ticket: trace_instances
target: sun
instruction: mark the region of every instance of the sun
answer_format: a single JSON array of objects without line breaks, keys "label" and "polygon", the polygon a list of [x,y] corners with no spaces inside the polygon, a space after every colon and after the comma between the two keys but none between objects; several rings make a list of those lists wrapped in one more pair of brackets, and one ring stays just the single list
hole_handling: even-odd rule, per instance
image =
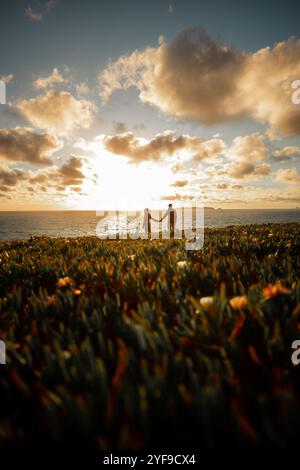
[{"label": "sun", "polygon": [[[146,207],[158,206],[161,196],[167,192],[172,179],[172,174],[170,168],[166,165],[155,165],[149,162],[144,162],[138,165],[129,163],[127,158],[111,154],[104,150],[100,155],[96,155],[93,159],[89,161],[89,167],[83,170],[86,176],[82,186],[82,194],[76,204],[80,210],[141,210]],[[92,175],[97,175],[97,182],[96,182]]]}]

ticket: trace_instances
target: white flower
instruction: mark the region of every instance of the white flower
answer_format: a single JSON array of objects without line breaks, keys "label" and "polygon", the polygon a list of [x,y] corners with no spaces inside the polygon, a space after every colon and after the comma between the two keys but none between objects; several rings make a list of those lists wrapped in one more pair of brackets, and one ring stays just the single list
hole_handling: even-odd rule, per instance
[{"label": "white flower", "polygon": [[182,268],[186,267],[187,263],[187,261],[178,261],[177,263],[177,267],[181,269]]},{"label": "white flower", "polygon": [[204,297],[200,298],[200,304],[204,310],[206,310],[210,309],[213,304],[214,300],[215,299],[211,296],[206,296],[208,297]]}]

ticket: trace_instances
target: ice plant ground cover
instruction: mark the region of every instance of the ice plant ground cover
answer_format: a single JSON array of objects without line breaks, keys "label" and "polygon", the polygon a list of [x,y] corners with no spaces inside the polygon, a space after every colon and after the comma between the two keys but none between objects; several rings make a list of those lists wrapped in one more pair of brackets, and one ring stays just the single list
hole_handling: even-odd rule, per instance
[{"label": "ice plant ground cover", "polygon": [[40,441],[67,444],[76,439],[96,449],[195,446],[199,448],[285,446],[297,444],[300,421],[300,369],[291,363],[291,343],[300,336],[300,224],[267,224],[205,230],[204,250],[191,252],[185,250],[183,241],[102,241],[94,237],[70,238],[34,238],[27,241],[13,241],[0,244],[0,339],[6,343],[6,365],[0,365],[0,443]]}]

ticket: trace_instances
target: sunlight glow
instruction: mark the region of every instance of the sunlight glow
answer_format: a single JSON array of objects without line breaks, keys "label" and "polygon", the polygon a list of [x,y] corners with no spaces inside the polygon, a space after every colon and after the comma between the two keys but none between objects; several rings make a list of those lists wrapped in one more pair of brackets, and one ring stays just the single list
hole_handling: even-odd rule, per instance
[{"label": "sunlight glow", "polygon": [[148,162],[137,165],[129,163],[127,158],[111,154],[102,148],[96,157],[89,162],[93,173],[97,174],[99,178],[97,185],[89,178],[85,179],[81,190],[87,195],[81,196],[76,208],[84,210],[104,210],[102,209],[112,210],[116,209],[121,210],[140,210],[147,206],[156,207],[165,205],[165,202],[159,201],[161,196],[167,192],[173,177],[170,168],[164,165],[159,166]]}]

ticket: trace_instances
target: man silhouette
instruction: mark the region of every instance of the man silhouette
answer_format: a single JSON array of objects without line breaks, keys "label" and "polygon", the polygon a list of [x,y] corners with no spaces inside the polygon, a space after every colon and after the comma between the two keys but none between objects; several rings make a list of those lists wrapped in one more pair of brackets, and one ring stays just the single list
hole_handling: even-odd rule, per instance
[{"label": "man silhouette", "polygon": [[160,222],[166,218],[167,216],[168,218],[168,225],[170,236],[170,238],[174,238],[175,228],[176,224],[177,216],[176,210],[174,209],[172,204],[170,203],[168,206],[168,210],[166,211],[164,215],[160,220]]}]

